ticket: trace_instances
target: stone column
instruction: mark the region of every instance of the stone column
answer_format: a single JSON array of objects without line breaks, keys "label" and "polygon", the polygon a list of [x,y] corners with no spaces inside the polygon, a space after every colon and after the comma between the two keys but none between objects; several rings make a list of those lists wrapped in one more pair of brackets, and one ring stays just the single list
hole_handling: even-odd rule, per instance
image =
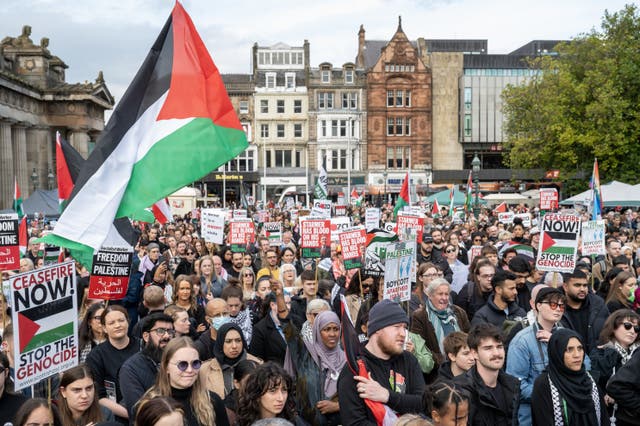
[{"label": "stone column", "polygon": [[[48,180],[47,176],[50,169],[55,176],[55,167],[53,160],[55,155],[54,151],[54,146],[51,141],[51,133],[49,128],[45,126],[35,126],[27,130],[27,158],[29,166],[29,174],[35,166],[39,176],[39,188],[44,189],[48,189]],[[56,186],[54,182],[54,187]]]},{"label": "stone column", "polygon": [[16,124],[12,128],[13,167],[15,175],[22,193],[23,201],[32,193],[33,189],[29,184],[30,169],[28,168],[27,159],[26,123],[21,122]]},{"label": "stone column", "polygon": [[82,155],[82,157],[86,159],[88,156],[88,143],[90,138],[86,131],[81,130],[77,129],[73,129],[70,133],[70,142],[73,147]]},{"label": "stone column", "polygon": [[0,121],[0,206],[4,209],[12,208],[12,204],[14,185],[14,178],[13,155],[11,135],[11,121]]}]

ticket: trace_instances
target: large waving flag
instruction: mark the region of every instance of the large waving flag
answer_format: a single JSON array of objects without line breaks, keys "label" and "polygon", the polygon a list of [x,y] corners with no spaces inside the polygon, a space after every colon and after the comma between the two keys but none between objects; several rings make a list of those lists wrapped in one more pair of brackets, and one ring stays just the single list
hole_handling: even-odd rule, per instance
[{"label": "large waving flag", "polygon": [[93,251],[99,249],[107,238],[114,218],[126,217],[144,209],[189,183],[197,180],[239,154],[248,146],[244,132],[226,92],[219,72],[208,53],[190,18],[180,3],[176,2],[172,13],[134,79],[114,111],[110,120],[78,177],[70,200],[52,233],[58,245]]},{"label": "large waving flag", "polygon": [[317,180],[314,190],[314,197],[317,199],[326,199],[328,194],[327,181],[326,161],[326,157],[324,157],[321,166]]},{"label": "large waving flag", "polygon": [[58,191],[58,195],[60,211],[62,212],[73,191],[74,183],[71,173],[70,167],[74,167],[73,174],[77,177],[85,160],[82,157],[67,141],[62,138],[60,132],[56,132],[56,168]]},{"label": "large waving flag", "polygon": [[603,203],[602,192],[600,184],[598,164],[597,157],[594,161],[593,170],[590,185],[593,194],[592,199],[593,199],[592,214],[592,220],[598,220],[602,215],[603,207]]},{"label": "large waving flag", "polygon": [[23,202],[20,189],[17,182],[17,178],[15,176],[14,179],[14,189],[13,206],[13,210],[17,213],[19,218],[22,218],[24,215],[24,213],[22,205]]},{"label": "large waving flag", "polygon": [[411,202],[410,200],[409,183],[409,173],[407,172],[400,191],[398,199],[394,208],[394,218],[397,217],[398,212],[402,210],[404,206],[410,206]]}]

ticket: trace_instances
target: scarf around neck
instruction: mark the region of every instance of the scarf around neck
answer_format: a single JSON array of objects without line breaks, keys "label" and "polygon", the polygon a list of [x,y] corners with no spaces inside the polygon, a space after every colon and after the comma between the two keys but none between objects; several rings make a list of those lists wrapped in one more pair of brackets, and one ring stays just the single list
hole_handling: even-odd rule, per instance
[{"label": "scarf around neck", "polygon": [[426,308],[429,320],[433,326],[440,349],[441,353],[444,354],[443,339],[451,332],[456,331],[460,331],[454,311],[450,304],[445,310],[437,310],[429,299],[427,298]]}]

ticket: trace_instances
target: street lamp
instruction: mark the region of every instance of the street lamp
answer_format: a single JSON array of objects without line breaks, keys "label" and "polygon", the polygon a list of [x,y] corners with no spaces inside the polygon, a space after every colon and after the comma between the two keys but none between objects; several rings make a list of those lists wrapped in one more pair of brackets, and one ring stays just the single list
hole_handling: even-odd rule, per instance
[{"label": "street lamp", "polygon": [[[432,166],[431,164],[427,164],[425,168],[426,182],[426,197],[429,197],[429,192],[430,188],[429,187],[432,181],[432,172],[433,174]],[[427,204],[429,205],[429,203],[427,200]]]},{"label": "street lamp", "polygon": [[54,188],[55,178],[54,173],[53,175],[52,170],[50,167],[48,170],[47,180],[48,178],[48,189],[51,190]]},{"label": "street lamp", "polygon": [[35,167],[34,167],[31,175],[31,179],[33,187],[33,188],[34,193],[37,189],[38,181],[39,177]]},{"label": "street lamp", "polygon": [[473,179],[475,194],[475,198],[473,210],[475,218],[479,218],[479,178],[479,174],[481,166],[481,162],[476,152],[472,161],[472,171]]}]

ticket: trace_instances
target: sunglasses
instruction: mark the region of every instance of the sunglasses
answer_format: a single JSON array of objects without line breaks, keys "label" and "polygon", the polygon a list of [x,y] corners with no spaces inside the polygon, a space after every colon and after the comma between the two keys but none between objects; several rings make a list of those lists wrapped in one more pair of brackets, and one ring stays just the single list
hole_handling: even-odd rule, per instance
[{"label": "sunglasses", "polygon": [[187,255],[193,255],[196,253],[192,252],[187,252]]},{"label": "sunglasses", "polygon": [[202,362],[201,360],[197,359],[190,362],[186,361],[180,361],[174,364],[180,371],[185,372],[189,369],[189,364],[193,370],[198,370],[201,368]]},{"label": "sunglasses", "polygon": [[624,322],[622,325],[624,326],[625,330],[630,330],[633,328],[636,334],[640,333],[640,325],[634,325],[630,322]]},{"label": "sunglasses", "polygon": [[242,274],[246,277],[253,277],[254,275],[250,273],[249,273]]},{"label": "sunglasses", "polygon": [[543,301],[545,302],[540,302],[543,303],[548,304],[551,309],[554,310],[558,309],[558,308],[562,311],[566,310],[565,309],[565,304],[563,303],[559,303],[555,302]]},{"label": "sunglasses", "polygon": [[444,252],[447,253],[453,253],[457,250],[453,249],[448,249]]}]

